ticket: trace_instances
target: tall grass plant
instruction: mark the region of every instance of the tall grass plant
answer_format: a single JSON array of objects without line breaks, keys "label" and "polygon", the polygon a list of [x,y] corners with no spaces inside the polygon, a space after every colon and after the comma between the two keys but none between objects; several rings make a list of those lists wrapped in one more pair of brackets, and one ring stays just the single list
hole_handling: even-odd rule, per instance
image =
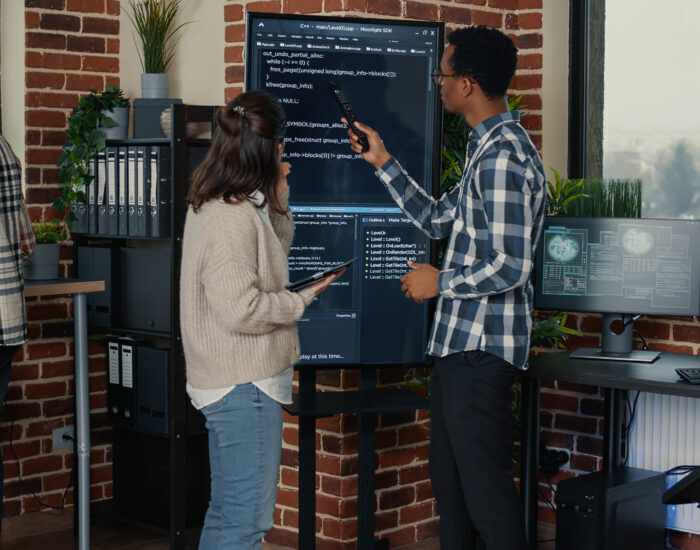
[{"label": "tall grass plant", "polygon": [[622,179],[610,180],[591,179],[583,180],[578,190],[583,195],[580,199],[565,203],[556,215],[586,217],[607,217],[630,218],[640,218],[642,213],[642,181],[637,179],[631,180]]},{"label": "tall grass plant", "polygon": [[141,43],[139,56],[144,73],[165,73],[173,57],[180,30],[188,21],[175,26],[174,21],[181,5],[181,0],[140,0],[129,0],[130,11],[127,15],[134,27]]}]

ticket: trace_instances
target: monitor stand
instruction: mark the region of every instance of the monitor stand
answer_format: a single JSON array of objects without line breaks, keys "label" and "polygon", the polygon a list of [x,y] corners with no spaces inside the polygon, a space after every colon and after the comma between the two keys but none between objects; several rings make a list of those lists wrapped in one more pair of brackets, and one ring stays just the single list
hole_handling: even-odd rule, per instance
[{"label": "monitor stand", "polygon": [[569,357],[575,359],[584,359],[651,363],[659,357],[660,351],[634,350],[632,345],[633,341],[633,318],[628,315],[620,315],[604,314],[602,325],[602,348],[581,348],[570,353]]}]

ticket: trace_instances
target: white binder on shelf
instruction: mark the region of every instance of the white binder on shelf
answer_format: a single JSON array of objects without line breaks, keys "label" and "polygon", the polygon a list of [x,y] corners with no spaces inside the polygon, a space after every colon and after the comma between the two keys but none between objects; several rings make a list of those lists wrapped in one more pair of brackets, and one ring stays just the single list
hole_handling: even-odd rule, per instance
[{"label": "white binder on shelf", "polygon": [[109,147],[107,150],[107,201],[108,235],[118,235],[118,209],[117,197],[119,185],[118,174],[118,151],[116,147]]},{"label": "white binder on shelf", "polygon": [[87,221],[88,225],[87,232],[91,234],[97,234],[97,210],[96,206],[97,196],[97,176],[95,168],[97,161],[97,156],[89,163],[88,168],[91,179],[86,188],[87,210]]},{"label": "white binder on shelf", "polygon": [[137,171],[137,151],[136,147],[129,147],[127,151],[127,234],[130,236],[137,236],[137,206],[136,199]]},{"label": "white binder on shelf", "polygon": [[103,235],[108,234],[108,221],[106,197],[107,177],[107,156],[106,151],[101,151],[97,156],[97,197],[96,201],[97,219],[97,233]]}]

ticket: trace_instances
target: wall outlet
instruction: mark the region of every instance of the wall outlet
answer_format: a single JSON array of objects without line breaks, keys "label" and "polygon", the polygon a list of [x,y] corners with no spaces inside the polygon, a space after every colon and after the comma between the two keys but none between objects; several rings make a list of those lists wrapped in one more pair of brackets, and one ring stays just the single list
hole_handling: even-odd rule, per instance
[{"label": "wall outlet", "polygon": [[74,430],[74,426],[70,425],[59,428],[54,429],[52,433],[53,445],[53,450],[64,448],[73,447]]}]

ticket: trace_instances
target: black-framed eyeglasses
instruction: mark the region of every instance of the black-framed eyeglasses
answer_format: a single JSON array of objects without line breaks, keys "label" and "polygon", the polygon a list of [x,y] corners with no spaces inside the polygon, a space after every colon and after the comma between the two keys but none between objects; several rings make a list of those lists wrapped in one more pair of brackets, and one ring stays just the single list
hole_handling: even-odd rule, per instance
[{"label": "black-framed eyeglasses", "polygon": [[439,79],[441,78],[452,77],[457,77],[461,75],[453,74],[443,74],[441,73],[439,68],[435,67],[431,72],[431,79],[434,84],[439,85]]}]

